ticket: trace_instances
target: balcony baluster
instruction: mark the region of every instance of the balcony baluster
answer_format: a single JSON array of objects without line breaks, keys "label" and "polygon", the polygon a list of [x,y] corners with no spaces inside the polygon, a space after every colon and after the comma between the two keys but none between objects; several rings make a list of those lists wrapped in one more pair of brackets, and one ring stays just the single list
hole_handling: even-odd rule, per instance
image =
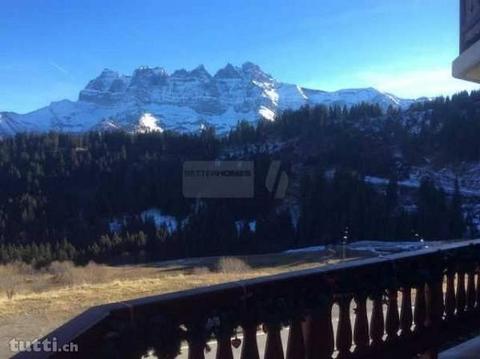
[{"label": "balcony baluster", "polygon": [[367,353],[369,346],[368,318],[367,313],[367,296],[363,294],[360,294],[355,297],[356,308],[355,309],[354,334],[355,352],[359,357],[363,356]]}]

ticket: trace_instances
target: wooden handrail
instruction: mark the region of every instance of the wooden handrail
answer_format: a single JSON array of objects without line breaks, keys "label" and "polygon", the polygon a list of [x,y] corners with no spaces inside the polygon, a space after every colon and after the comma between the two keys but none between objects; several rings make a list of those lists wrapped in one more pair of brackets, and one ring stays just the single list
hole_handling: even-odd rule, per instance
[{"label": "wooden handrail", "polygon": [[[15,358],[120,357],[139,357],[150,349],[166,358],[174,358],[181,343],[189,343],[190,357],[202,358],[206,342],[211,339],[218,339],[217,358],[231,358],[230,339],[235,331],[243,331],[242,358],[260,358],[256,341],[256,330],[262,325],[267,333],[267,358],[280,358],[284,352],[282,346],[286,346],[287,358],[331,358],[335,349],[342,358],[359,358],[406,357],[431,350],[469,330],[480,329],[476,321],[480,311],[480,288],[474,286],[480,255],[480,240],[451,243],[433,248],[341,263],[318,268],[223,284],[95,307],[90,309],[41,339],[56,340],[58,347],[70,343],[78,345],[79,353],[19,353]],[[458,295],[452,289],[452,272],[459,278],[467,276],[464,297],[461,283],[457,279]],[[335,332],[332,324],[332,304],[339,305],[340,323]],[[291,327],[289,343],[283,343],[278,331],[285,326]],[[369,324],[367,314],[367,297],[373,311]],[[351,321],[349,316],[356,305],[355,320]],[[448,293],[444,302],[443,289]],[[416,303],[413,312],[410,303]]]}]

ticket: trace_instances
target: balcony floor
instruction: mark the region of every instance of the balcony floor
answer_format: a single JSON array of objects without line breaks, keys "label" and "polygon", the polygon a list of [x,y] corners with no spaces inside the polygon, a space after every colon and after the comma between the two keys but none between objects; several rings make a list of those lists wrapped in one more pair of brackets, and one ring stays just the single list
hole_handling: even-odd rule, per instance
[{"label": "balcony floor", "polygon": [[439,359],[475,359],[480,358],[480,336],[470,340],[448,350],[443,352],[439,355]]}]

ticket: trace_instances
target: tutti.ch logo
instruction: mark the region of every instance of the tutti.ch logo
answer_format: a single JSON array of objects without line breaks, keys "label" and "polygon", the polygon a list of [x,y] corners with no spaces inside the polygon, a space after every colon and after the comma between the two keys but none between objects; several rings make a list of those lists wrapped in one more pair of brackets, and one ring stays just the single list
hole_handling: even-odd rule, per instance
[{"label": "tutti.ch logo", "polygon": [[281,169],[281,161],[273,161],[270,165],[266,178],[265,185],[268,191],[274,194],[274,199],[281,199],[285,198],[288,185],[289,181],[287,173]]}]

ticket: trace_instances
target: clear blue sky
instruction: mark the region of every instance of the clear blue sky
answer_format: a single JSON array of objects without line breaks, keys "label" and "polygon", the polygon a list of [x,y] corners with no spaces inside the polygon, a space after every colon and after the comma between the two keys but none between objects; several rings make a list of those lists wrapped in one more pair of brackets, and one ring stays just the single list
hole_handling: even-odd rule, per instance
[{"label": "clear blue sky", "polygon": [[110,0],[0,0],[0,110],[29,111],[63,98],[76,99],[80,89],[106,67],[128,74],[140,65],[161,66],[170,71],[180,68],[191,69],[202,63],[213,73],[227,62],[240,64],[248,60],[256,63],[279,80],[327,90],[351,87],[373,86],[406,97],[428,96],[451,93],[473,85],[450,79],[450,65],[458,51],[458,0],[174,0],[142,0],[132,1]]}]

